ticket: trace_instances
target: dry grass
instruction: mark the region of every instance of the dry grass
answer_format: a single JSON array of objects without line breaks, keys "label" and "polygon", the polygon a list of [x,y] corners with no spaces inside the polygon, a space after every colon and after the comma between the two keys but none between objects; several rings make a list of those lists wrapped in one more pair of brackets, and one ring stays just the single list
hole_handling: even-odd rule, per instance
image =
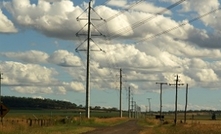
[{"label": "dry grass", "polygon": [[89,131],[93,130],[97,127],[102,126],[109,126],[116,125],[116,124],[124,122],[128,120],[127,118],[90,118],[92,119],[82,118],[80,121],[80,118],[73,118],[72,121],[70,121],[64,124],[62,123],[56,123],[42,126],[38,124],[34,123],[33,123],[31,127],[29,123],[26,119],[16,118],[7,118],[3,120],[3,124],[4,125],[0,124],[0,134],[46,134],[72,134],[70,133],[78,134]]},{"label": "dry grass", "polygon": [[[148,120],[150,121],[146,120],[149,121],[146,123],[148,124],[148,122],[154,122],[152,126],[149,125],[144,126],[144,128],[142,132],[139,134],[220,134],[221,132],[221,123],[218,119],[218,121],[207,120],[193,121],[187,121],[187,124],[183,124],[179,123],[175,126],[172,121],[169,121],[169,124],[166,124],[160,125],[159,122]],[[154,120],[153,118],[152,120]]]},{"label": "dry grass", "polygon": [[112,118],[95,118],[95,122],[98,124],[105,124],[106,125],[111,126],[121,123],[128,121],[128,118],[124,118],[114,117]]}]

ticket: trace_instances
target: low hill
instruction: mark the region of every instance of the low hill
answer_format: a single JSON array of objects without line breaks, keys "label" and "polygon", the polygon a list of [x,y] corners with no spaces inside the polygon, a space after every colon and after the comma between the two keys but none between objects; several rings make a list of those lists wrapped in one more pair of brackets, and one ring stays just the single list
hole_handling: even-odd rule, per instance
[{"label": "low hill", "polygon": [[58,100],[46,99],[32,98],[20,97],[6,96],[2,96],[2,102],[10,109],[72,109],[77,108],[77,105],[74,103],[69,102],[65,101]]}]

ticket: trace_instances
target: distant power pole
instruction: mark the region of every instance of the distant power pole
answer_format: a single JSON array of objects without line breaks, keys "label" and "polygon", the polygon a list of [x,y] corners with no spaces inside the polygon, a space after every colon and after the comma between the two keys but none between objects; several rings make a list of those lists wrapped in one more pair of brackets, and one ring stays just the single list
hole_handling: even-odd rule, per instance
[{"label": "distant power pole", "polygon": [[1,96],[2,95],[1,92],[1,80],[3,79],[2,76],[3,75],[0,71],[0,105],[2,103]]},{"label": "distant power pole", "polygon": [[128,118],[130,118],[130,87],[129,85],[128,92]]},{"label": "distant power pole", "polygon": [[176,126],[177,118],[177,102],[178,90],[178,86],[183,85],[185,84],[181,83],[183,84],[178,84],[180,80],[179,81],[179,76],[177,75],[176,77],[175,84],[169,84],[171,87],[171,85],[175,85],[176,86],[176,90],[175,101],[175,117],[174,122]]},{"label": "distant power pole", "polygon": [[135,100],[134,103],[134,118],[136,118],[137,106]]},{"label": "distant power pole", "polygon": [[132,107],[131,112],[131,119],[133,117],[134,105],[133,96],[132,99],[131,104],[132,102],[131,109]]},{"label": "distant power pole", "polygon": [[187,111],[188,99],[188,84],[186,84],[186,99],[185,108],[184,119],[184,123],[186,123],[186,115]]},{"label": "distant power pole", "polygon": [[152,98],[146,98],[148,99],[149,107],[149,112],[151,115],[151,104],[150,99]]},{"label": "distant power pole", "polygon": [[[2,104],[1,97],[1,80],[3,79],[2,76],[3,75],[0,71],[0,104]],[[3,117],[1,117],[1,122],[3,126]],[[3,112],[2,109],[1,107],[1,112]]]},{"label": "distant power pole", "polygon": [[158,83],[158,82],[155,84],[160,84],[160,122],[162,122],[162,85],[167,85],[167,83]]},{"label": "distant power pole", "polygon": [[120,116],[122,119],[122,69],[120,69],[120,103],[119,108],[120,106],[119,110],[120,108]]}]

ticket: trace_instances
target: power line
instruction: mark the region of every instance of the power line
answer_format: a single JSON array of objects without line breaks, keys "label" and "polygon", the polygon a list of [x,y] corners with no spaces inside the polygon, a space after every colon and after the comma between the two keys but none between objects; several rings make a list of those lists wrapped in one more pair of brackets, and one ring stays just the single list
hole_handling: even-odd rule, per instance
[{"label": "power line", "polygon": [[[114,15],[106,19],[105,20],[106,23],[111,20],[112,20],[117,17],[123,14],[130,9],[137,5],[143,1],[145,0],[139,0],[137,1],[131,5],[127,8],[123,10],[122,10]],[[103,26],[105,23],[101,23],[96,26],[98,27]],[[109,1],[110,1],[111,0],[109,0]]]},{"label": "power line", "polygon": [[181,0],[169,6],[161,11],[157,13],[153,16],[145,18],[140,21],[136,22],[137,23],[132,24],[132,26],[123,27],[123,28],[117,31],[110,33],[109,38],[111,39],[119,37],[120,34],[124,33],[124,34],[144,24],[155,18],[157,15],[162,15],[162,14],[170,9],[171,9],[184,2],[185,1],[187,0]]},{"label": "power line", "polygon": [[199,20],[199,19],[204,17],[221,9],[221,7],[218,8],[213,10],[202,15],[192,19],[186,22],[180,24],[174,27],[168,29],[159,33],[148,37],[140,40],[140,41],[135,42],[136,45],[137,43],[152,39],[156,37],[170,32],[178,28],[182,27],[195,21]]}]

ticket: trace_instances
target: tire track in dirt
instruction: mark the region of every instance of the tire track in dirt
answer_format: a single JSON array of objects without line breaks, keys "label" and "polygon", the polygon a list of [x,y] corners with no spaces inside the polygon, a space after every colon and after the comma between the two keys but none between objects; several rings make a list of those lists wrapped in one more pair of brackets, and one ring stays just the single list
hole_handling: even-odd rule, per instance
[{"label": "tire track in dirt", "polygon": [[126,122],[118,125],[102,128],[99,128],[95,130],[89,132],[83,133],[86,134],[140,134],[138,133],[142,130],[142,126],[141,128],[137,123],[137,120],[130,120]]}]

